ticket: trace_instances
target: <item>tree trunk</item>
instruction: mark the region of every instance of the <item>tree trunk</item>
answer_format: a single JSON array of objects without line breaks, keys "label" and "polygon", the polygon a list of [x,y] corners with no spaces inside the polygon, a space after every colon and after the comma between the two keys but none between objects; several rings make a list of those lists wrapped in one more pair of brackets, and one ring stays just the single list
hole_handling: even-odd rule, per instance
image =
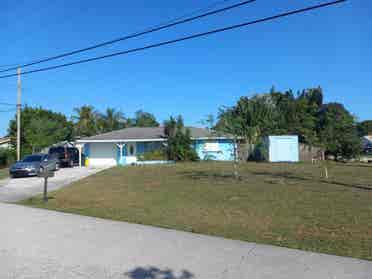
[{"label": "tree trunk", "polygon": [[237,140],[235,137],[234,142],[234,150],[233,148],[234,152],[234,159],[233,163],[234,171],[234,175],[235,179],[239,179],[238,164],[238,156],[237,152],[238,154],[237,147]]}]

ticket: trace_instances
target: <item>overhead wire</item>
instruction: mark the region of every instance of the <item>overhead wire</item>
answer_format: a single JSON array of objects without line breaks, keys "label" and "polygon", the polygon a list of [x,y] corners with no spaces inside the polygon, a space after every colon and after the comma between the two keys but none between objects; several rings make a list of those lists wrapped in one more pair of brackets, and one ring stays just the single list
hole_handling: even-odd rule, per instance
[{"label": "overhead wire", "polygon": [[[172,44],[183,41],[194,39],[232,30],[260,23],[276,20],[281,18],[314,10],[346,2],[346,0],[338,0],[336,1],[328,2],[286,12],[267,17],[254,20],[234,25],[216,29],[183,37],[158,43],[148,45],[141,47],[113,53],[101,56],[80,60],[58,65],[42,68],[26,71],[21,74],[24,75],[56,69],[90,62],[127,54],[146,50]],[[1,79],[17,76],[17,74],[9,74],[7,75],[0,76],[0,80]]]},{"label": "overhead wire", "polygon": [[[38,64],[43,63],[62,58],[77,54],[88,51],[119,42],[142,36],[148,34],[162,30],[179,25],[193,21],[203,18],[230,10],[247,5],[256,1],[257,0],[247,0],[242,2],[241,2],[225,7],[198,15],[186,18],[185,19],[183,15],[179,20],[169,22],[165,24],[158,26],[153,27],[148,29],[111,40],[100,43],[87,47],[64,53],[23,64],[12,67],[6,69],[0,70],[0,73],[2,73],[18,69],[19,68],[23,68]],[[222,1],[218,1],[218,3],[227,2],[227,0]]]}]

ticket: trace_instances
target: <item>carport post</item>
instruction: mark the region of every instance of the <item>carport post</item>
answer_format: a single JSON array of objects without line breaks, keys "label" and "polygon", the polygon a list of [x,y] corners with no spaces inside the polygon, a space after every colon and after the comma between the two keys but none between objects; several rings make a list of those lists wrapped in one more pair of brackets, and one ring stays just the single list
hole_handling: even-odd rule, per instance
[{"label": "carport post", "polygon": [[123,152],[123,146],[126,144],[122,143],[117,143],[119,144],[115,144],[119,147],[120,152],[119,159],[119,164],[122,158]]},{"label": "carport post", "polygon": [[83,145],[81,144],[77,144],[76,147],[78,148],[79,154],[79,167],[82,167],[82,151]]}]

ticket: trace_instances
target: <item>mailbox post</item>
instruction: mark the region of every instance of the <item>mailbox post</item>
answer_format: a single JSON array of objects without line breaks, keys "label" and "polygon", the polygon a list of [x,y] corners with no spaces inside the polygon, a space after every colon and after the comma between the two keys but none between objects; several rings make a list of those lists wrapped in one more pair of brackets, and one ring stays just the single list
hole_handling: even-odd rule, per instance
[{"label": "mailbox post", "polygon": [[38,174],[39,177],[44,178],[44,186],[43,197],[43,201],[46,202],[48,201],[47,193],[48,183],[48,178],[50,177],[54,177],[54,171],[49,170],[46,168],[42,168]]}]

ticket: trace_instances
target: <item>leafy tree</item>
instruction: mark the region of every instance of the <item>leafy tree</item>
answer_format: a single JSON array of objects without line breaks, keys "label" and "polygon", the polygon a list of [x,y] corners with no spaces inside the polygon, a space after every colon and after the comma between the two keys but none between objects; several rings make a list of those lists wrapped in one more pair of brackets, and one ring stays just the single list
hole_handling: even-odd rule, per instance
[{"label": "leafy tree", "polygon": [[141,110],[137,110],[135,114],[135,118],[130,121],[130,123],[132,126],[141,127],[158,127],[159,125],[154,115],[150,113]]},{"label": "leafy tree", "polygon": [[75,113],[72,118],[74,123],[74,132],[75,136],[80,137],[85,137],[92,136],[97,134],[103,130],[103,125],[102,121],[100,126],[99,121],[102,117],[94,108],[93,106],[84,105],[83,107],[77,108],[74,109],[74,113]]},{"label": "leafy tree", "polygon": [[252,98],[245,97],[241,97],[235,106],[228,108],[221,108],[219,115],[219,120],[216,126],[216,129],[233,135],[236,139],[240,138],[241,140],[245,141],[248,147],[247,159],[252,152],[254,145],[258,144],[262,137],[270,134],[275,129],[276,109],[274,104],[270,95],[257,95]]},{"label": "leafy tree", "polygon": [[190,131],[189,129],[184,127],[183,119],[182,116],[178,116],[178,118],[176,119],[172,117],[164,123],[164,132],[167,137],[167,145],[166,152],[169,160],[182,161],[193,161],[198,160],[198,156],[196,152],[192,147],[192,143]]},{"label": "leafy tree", "polygon": [[205,116],[206,117],[199,122],[206,127],[209,131],[213,131],[215,127],[216,123],[216,122],[215,118],[213,114],[209,114]]},{"label": "leafy tree", "polygon": [[[283,92],[276,91],[273,86],[269,93],[257,95],[251,98],[245,97],[241,97],[237,103],[230,108],[221,110],[215,128],[221,130],[227,131],[245,140],[250,148],[248,154],[252,153],[252,146],[260,143],[260,138],[269,135],[294,134],[299,136],[300,142],[310,145],[323,146],[328,154],[336,155],[334,157],[350,158],[356,156],[359,151],[360,141],[356,132],[356,123],[354,118],[342,105],[333,103],[329,104],[324,104],[324,98],[322,89],[320,87],[307,89],[300,91],[295,94],[290,90]],[[358,129],[359,135],[366,134],[372,131],[372,121],[366,121],[358,124]]]},{"label": "leafy tree", "polygon": [[[46,110],[40,107],[36,108],[26,107],[21,111],[21,154],[24,155],[39,151],[43,148],[47,147],[55,143],[72,139],[73,126],[71,122],[66,119],[66,116],[60,113],[56,113],[50,110]],[[10,121],[8,132],[12,139],[12,144],[15,148],[16,142],[16,135],[17,131],[16,120],[15,116],[14,119]]]},{"label": "leafy tree", "polygon": [[365,136],[369,134],[372,134],[372,120],[365,120],[367,121],[363,121],[357,124],[358,133],[360,137]]},{"label": "leafy tree", "polygon": [[16,156],[15,151],[14,149],[2,148],[0,148],[0,168],[6,167],[10,165],[16,160]]},{"label": "leafy tree", "polygon": [[105,114],[100,116],[100,121],[103,122],[101,126],[104,132],[108,132],[124,128],[125,126],[125,118],[122,112],[118,111],[117,111],[113,108],[107,108]]},{"label": "leafy tree", "polygon": [[222,132],[228,134],[232,136],[234,140],[233,156],[234,160],[233,159],[234,176],[237,180],[239,178],[238,163],[238,153],[237,146],[238,140],[243,134],[243,124],[244,120],[237,114],[234,108],[220,108],[219,115],[219,121],[215,127],[217,131]]},{"label": "leafy tree", "polygon": [[340,158],[350,159],[359,154],[361,150],[361,141],[357,133],[355,118],[346,110],[342,104],[336,103],[330,103],[323,106],[322,110],[320,111],[318,129],[321,141],[326,148],[328,154],[334,156],[336,160]]},{"label": "leafy tree", "polygon": [[277,92],[271,92],[270,94],[275,104],[276,110],[276,118],[275,129],[273,130],[273,134],[294,134],[298,135],[301,142],[312,145],[319,143],[318,138],[316,133],[316,129],[318,113],[323,103],[323,96],[322,89],[320,87],[313,89],[308,89],[297,93],[297,97],[293,94],[292,89],[283,93]]}]

